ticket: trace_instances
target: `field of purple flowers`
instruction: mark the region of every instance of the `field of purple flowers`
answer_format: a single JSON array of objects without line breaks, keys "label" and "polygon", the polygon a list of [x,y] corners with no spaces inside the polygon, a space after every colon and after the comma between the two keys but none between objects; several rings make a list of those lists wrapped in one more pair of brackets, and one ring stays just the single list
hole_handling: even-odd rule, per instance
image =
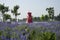
[{"label": "field of purple flowers", "polygon": [[[56,33],[56,38],[58,40],[60,39],[60,22],[59,21],[56,21],[56,22],[34,22],[34,23],[30,23],[30,24],[28,24],[24,22],[11,22],[12,23],[4,22],[4,23],[3,22],[0,22],[0,40],[27,40],[27,38],[25,36],[28,36],[29,34],[33,30],[37,31],[37,32],[53,32],[53,33]],[[25,31],[25,26],[28,30],[27,32]],[[23,36],[24,34],[25,36]],[[31,31],[29,32],[29,31]],[[37,40],[39,40],[37,39]],[[26,35],[25,34],[26,34]]]}]

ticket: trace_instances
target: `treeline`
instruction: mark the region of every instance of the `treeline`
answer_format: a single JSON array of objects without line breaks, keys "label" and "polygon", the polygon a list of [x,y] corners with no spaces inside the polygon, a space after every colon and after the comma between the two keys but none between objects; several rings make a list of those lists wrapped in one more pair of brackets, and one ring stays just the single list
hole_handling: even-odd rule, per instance
[{"label": "treeline", "polygon": [[[4,22],[9,19],[11,21],[17,21],[17,16],[21,14],[22,13],[18,13],[19,5],[16,5],[12,8],[14,9],[9,9],[9,6],[5,6],[4,4],[0,4],[0,13],[2,13],[3,21]],[[54,7],[48,7],[50,8],[46,8],[46,10],[48,13],[48,15],[44,15],[44,14],[40,17],[32,17],[33,21],[60,21],[60,14],[56,16],[54,16]],[[11,16],[11,15],[8,15],[10,14],[6,12],[8,12],[11,11],[11,14],[12,14],[15,16],[14,20]],[[22,20],[18,19],[18,21],[26,21],[26,18],[25,18]]]},{"label": "treeline", "polygon": [[[54,7],[48,7],[50,8],[46,8],[46,11],[49,13],[46,15],[43,14],[41,17],[32,17],[32,20],[35,21],[60,21],[60,14],[59,14],[56,16],[54,16]],[[26,18],[22,19],[25,20],[26,20]]]},{"label": "treeline", "polygon": [[33,21],[38,21],[36,22],[43,21],[60,21],[60,14],[56,16],[55,15],[53,20],[48,18],[50,17],[47,15],[43,15],[40,17],[33,17]]},{"label": "treeline", "polygon": [[[40,17],[32,17],[32,20],[36,22],[37,20],[37,22],[42,21],[60,21],[60,14],[56,16],[54,16],[54,20],[50,19],[52,20],[50,20],[48,15],[43,15]],[[26,21],[26,18],[23,18],[23,20],[18,20],[21,21]]]}]

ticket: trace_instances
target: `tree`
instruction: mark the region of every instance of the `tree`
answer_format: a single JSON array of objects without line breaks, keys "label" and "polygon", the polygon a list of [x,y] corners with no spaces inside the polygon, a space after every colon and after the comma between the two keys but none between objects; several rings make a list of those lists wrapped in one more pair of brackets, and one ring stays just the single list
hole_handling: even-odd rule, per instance
[{"label": "tree", "polygon": [[33,21],[40,21],[40,17],[33,17]]},{"label": "tree", "polygon": [[49,14],[49,19],[52,19],[53,21],[54,17],[54,7],[49,7],[51,8],[46,8],[46,12],[47,10]]},{"label": "tree", "polygon": [[49,19],[48,15],[45,15],[45,21],[48,21]]},{"label": "tree", "polygon": [[3,23],[5,21],[4,18],[4,13],[9,11],[8,7],[9,8],[10,7],[4,6],[4,4],[2,5],[1,3],[0,5],[0,12],[2,13],[3,19]]},{"label": "tree", "polygon": [[58,15],[56,15],[58,16],[54,19],[60,21],[60,14]]},{"label": "tree", "polygon": [[13,10],[10,11],[14,14],[12,15],[15,15],[15,19],[17,22],[17,16],[21,14],[19,13],[18,12],[19,6],[18,5],[14,6]]},{"label": "tree", "polygon": [[10,19],[11,21],[11,16],[8,14],[4,14],[4,18],[5,20]]},{"label": "tree", "polygon": [[41,16],[41,21],[44,21],[45,19],[44,15]]}]

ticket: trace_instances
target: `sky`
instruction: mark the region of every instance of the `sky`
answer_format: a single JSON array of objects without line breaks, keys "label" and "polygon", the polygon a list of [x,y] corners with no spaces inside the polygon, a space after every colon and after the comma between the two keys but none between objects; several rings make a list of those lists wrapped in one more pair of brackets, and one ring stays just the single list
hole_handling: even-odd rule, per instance
[{"label": "sky", "polygon": [[[27,13],[30,12],[32,12],[32,16],[36,17],[40,17],[42,14],[45,15],[49,13],[45,10],[47,9],[45,8],[54,7],[54,11],[55,15],[58,15],[60,12],[60,7],[59,3],[60,5],[60,0],[0,0],[0,4],[3,4],[4,2],[5,6],[9,6],[10,11],[11,10],[11,8],[12,10],[15,5],[19,5],[20,7],[18,11],[18,12],[22,14],[18,16],[18,19],[22,19],[27,17]],[[13,18],[14,18],[14,17],[9,10],[9,14],[11,14]]]}]

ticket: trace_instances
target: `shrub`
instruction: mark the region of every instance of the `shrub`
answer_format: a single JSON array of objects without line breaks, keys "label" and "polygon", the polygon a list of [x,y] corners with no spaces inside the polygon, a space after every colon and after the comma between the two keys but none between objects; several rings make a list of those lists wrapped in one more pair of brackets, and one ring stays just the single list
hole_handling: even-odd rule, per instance
[{"label": "shrub", "polygon": [[31,31],[31,32],[28,38],[30,39],[28,40],[56,40],[56,36],[55,33],[49,32],[37,32],[35,30]]}]

